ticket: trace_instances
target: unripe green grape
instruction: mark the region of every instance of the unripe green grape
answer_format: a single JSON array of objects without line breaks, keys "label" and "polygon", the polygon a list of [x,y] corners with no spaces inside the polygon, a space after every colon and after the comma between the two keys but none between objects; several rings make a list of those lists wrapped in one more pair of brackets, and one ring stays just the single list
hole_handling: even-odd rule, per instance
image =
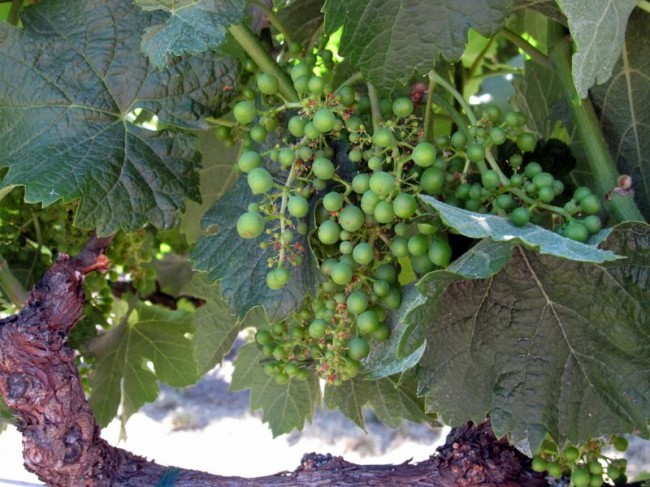
[{"label": "unripe green grape", "polygon": [[336,122],[336,118],[334,114],[330,109],[326,108],[320,108],[314,115],[312,121],[315,127],[322,133],[326,133],[332,130]]},{"label": "unripe green grape", "polygon": [[332,267],[331,276],[332,281],[337,284],[341,285],[345,285],[349,284],[352,280],[353,275],[353,271],[351,267],[347,263],[343,262],[339,262]]},{"label": "unripe green grape", "polygon": [[263,116],[260,120],[260,124],[264,126],[265,127],[267,131],[271,132],[275,131],[278,127],[280,122],[277,116],[273,115],[269,115],[267,116]]},{"label": "unripe green grape", "polygon": [[262,163],[262,159],[260,155],[257,151],[244,151],[240,156],[237,162],[238,169],[243,172],[246,173],[250,172],[253,169],[259,167]]},{"label": "unripe green grape", "polygon": [[352,359],[358,361],[368,356],[370,350],[369,346],[368,341],[361,337],[351,339],[348,343],[348,356]]},{"label": "unripe green grape", "polygon": [[590,475],[590,480],[589,487],[601,487],[604,483],[604,479],[603,481],[602,475],[592,475],[594,474]]},{"label": "unripe green grape", "polygon": [[308,139],[313,140],[318,138],[321,136],[321,132],[317,129],[313,122],[309,122],[305,125],[304,132],[304,136]]},{"label": "unripe green grape", "polygon": [[452,134],[450,141],[451,145],[455,148],[461,150],[465,148],[468,142],[468,138],[466,134],[462,131],[457,131]]},{"label": "unripe green grape", "polygon": [[514,207],[515,203],[514,198],[509,193],[505,193],[498,196],[495,201],[495,205],[504,210],[508,210]]},{"label": "unripe green grape", "polygon": [[516,142],[518,148],[523,152],[532,152],[535,148],[537,140],[534,134],[527,132],[523,132],[518,135]]},{"label": "unripe green grape", "polygon": [[285,229],[282,233],[280,239],[281,237],[282,242],[288,244],[292,242],[294,237],[294,235],[292,231],[288,229]]},{"label": "unripe green grape", "polygon": [[525,176],[529,178],[529,179],[533,179],[536,175],[542,172],[543,170],[540,164],[536,162],[530,162],[525,166],[524,171]]},{"label": "unripe green grape", "polygon": [[260,125],[256,125],[252,127],[251,128],[249,133],[251,138],[251,139],[257,142],[263,142],[266,140],[267,134],[267,129]]},{"label": "unripe green grape", "polygon": [[506,142],[507,136],[503,129],[499,127],[492,127],[489,133],[489,137],[491,141],[492,141],[494,145],[500,145]]},{"label": "unripe green grape", "polygon": [[340,239],[343,240],[349,240],[350,238],[350,232],[346,231],[347,230],[342,230],[340,233]]},{"label": "unripe green grape", "polygon": [[586,242],[589,236],[589,233],[586,227],[580,223],[574,220],[567,223],[567,224],[562,231],[562,235],[567,238],[580,242]]},{"label": "unripe green grape", "polygon": [[572,484],[576,487],[588,487],[590,482],[590,475],[585,469],[581,468],[575,468],[572,472],[571,476],[571,480]]},{"label": "unripe green grape", "polygon": [[379,298],[385,297],[390,291],[391,285],[387,281],[380,279],[376,279],[373,283],[373,293]]},{"label": "unripe green grape", "polygon": [[317,233],[319,241],[327,245],[330,245],[338,242],[340,234],[340,226],[335,221],[331,220],[326,220],[319,225]]},{"label": "unripe green grape", "polygon": [[545,186],[552,186],[555,179],[552,174],[543,171],[536,174],[532,177],[532,181],[535,185],[537,189],[539,189]]},{"label": "unripe green grape", "polygon": [[286,373],[282,372],[278,372],[275,376],[275,380],[278,385],[283,385],[288,383],[290,379],[290,378]]},{"label": "unripe green grape", "polygon": [[362,115],[370,113],[371,107],[370,98],[366,95],[364,95],[359,98],[357,105],[357,109],[360,115]]},{"label": "unripe green grape", "polygon": [[[287,283],[282,283],[278,278],[278,276],[274,270],[267,273],[265,280],[267,287],[273,290],[277,290],[283,287]],[[276,358],[281,359],[276,356]]]},{"label": "unripe green grape", "polygon": [[398,287],[391,287],[387,295],[381,298],[380,299],[380,303],[384,306],[389,309],[394,310],[398,309],[401,303],[401,293]]},{"label": "unripe green grape", "polygon": [[520,167],[523,162],[523,158],[521,154],[516,153],[512,155],[508,161],[511,167],[516,170]]},{"label": "unripe green grape", "polygon": [[561,477],[562,475],[562,468],[559,463],[552,461],[554,462],[549,462],[547,466],[547,470],[549,475],[557,479]]},{"label": "unripe green grape", "polygon": [[579,451],[576,447],[572,446],[567,446],[562,452],[562,457],[569,463],[575,463],[579,457],[580,456],[580,452]]},{"label": "unripe green grape", "polygon": [[312,171],[314,175],[318,178],[322,180],[328,180],[332,178],[335,172],[335,167],[333,163],[328,159],[323,157],[319,157],[314,160],[312,167]]},{"label": "unripe green grape", "polygon": [[479,162],[484,160],[485,156],[485,149],[483,145],[476,142],[472,142],[467,145],[466,152],[467,159],[472,162]]},{"label": "unripe green grape", "polygon": [[469,194],[470,186],[468,183],[461,183],[457,188],[454,194],[456,198],[457,198],[461,200],[465,200],[469,198]]},{"label": "unripe green grape", "polygon": [[346,301],[346,305],[349,311],[356,315],[360,315],[357,322],[358,324],[361,317],[370,311],[366,311],[368,307],[368,296],[362,291],[353,291],[348,297]]},{"label": "unripe green grape", "polygon": [[416,146],[412,152],[411,158],[417,166],[424,167],[428,167],[434,164],[436,157],[436,151],[435,147],[431,144],[427,142],[419,142]]},{"label": "unripe green grape", "polygon": [[396,142],[393,134],[391,130],[387,128],[383,127],[377,129],[373,135],[373,140],[376,145],[383,148],[393,147]]},{"label": "unripe green grape", "polygon": [[580,199],[579,204],[583,212],[588,215],[595,215],[600,212],[601,208],[601,204],[599,199],[596,195],[592,194],[588,194]]},{"label": "unripe green grape", "polygon": [[256,195],[261,194],[265,194],[272,188],[273,184],[273,179],[271,175],[265,168],[261,167],[257,167],[250,170],[247,176],[247,181],[252,193]]},{"label": "unripe green grape", "polygon": [[390,173],[382,171],[376,171],[370,176],[369,185],[371,190],[378,196],[382,199],[390,194],[394,190],[395,186],[395,181],[393,177]]},{"label": "unripe green grape", "polygon": [[365,242],[360,242],[353,248],[352,256],[355,262],[361,265],[367,265],[371,263],[374,257],[374,253],[373,249],[371,245]]},{"label": "unripe green grape", "polygon": [[395,257],[400,258],[409,255],[408,246],[408,238],[401,236],[397,236],[392,240],[390,248],[392,253]]},{"label": "unripe green grape", "polygon": [[451,258],[452,252],[451,247],[447,241],[440,239],[434,239],[429,246],[427,254],[432,263],[440,267],[446,267],[449,263]]},{"label": "unripe green grape", "polygon": [[486,170],[481,176],[481,180],[483,185],[486,189],[491,190],[495,189],[499,186],[500,182],[500,178],[498,173],[493,170]]},{"label": "unripe green grape", "polygon": [[359,194],[363,194],[369,189],[369,185],[370,175],[365,173],[361,173],[354,176],[351,183],[352,188],[355,193]]},{"label": "unripe green grape", "polygon": [[381,115],[384,119],[388,119],[391,118],[392,114],[392,106],[391,102],[387,99],[382,97],[379,101],[379,110]]},{"label": "unripe green grape", "polygon": [[339,251],[343,254],[351,254],[353,250],[353,246],[354,247],[352,243],[348,241],[342,241],[339,245]]},{"label": "unripe green grape", "polygon": [[308,92],[316,96],[319,96],[323,94],[325,87],[325,80],[319,76],[313,75],[315,76],[311,76],[308,82]]},{"label": "unripe green grape", "polygon": [[224,141],[232,139],[232,132],[231,128],[226,126],[220,125],[221,126],[217,126],[214,130],[214,135],[217,140]]},{"label": "unripe green grape", "polygon": [[323,206],[329,211],[336,211],[340,210],[343,204],[344,200],[343,195],[335,191],[333,191],[326,194],[323,199]]},{"label": "unripe green grape", "polygon": [[361,334],[366,335],[372,334],[380,325],[380,321],[376,311],[372,309],[365,311],[361,312],[357,318],[357,326]]},{"label": "unripe green grape", "polygon": [[355,91],[352,87],[348,85],[344,85],[339,88],[336,92],[336,94],[342,104],[346,106],[350,106],[354,103],[356,99],[356,95]]},{"label": "unripe green grape", "polygon": [[317,178],[312,181],[312,186],[316,191],[320,191],[324,190],[327,186],[327,185],[326,181]]},{"label": "unripe green grape", "polygon": [[444,172],[436,167],[430,167],[424,171],[420,177],[420,187],[425,194],[434,195],[438,195],[442,193],[446,180]]},{"label": "unripe green grape", "polygon": [[288,148],[284,148],[279,151],[278,160],[282,167],[289,167],[295,163],[296,159],[296,155],[293,149]]},{"label": "unripe green grape", "polygon": [[378,171],[382,168],[383,164],[383,159],[377,156],[372,156],[368,161],[368,168],[372,171]]},{"label": "unripe green grape", "polygon": [[255,335],[255,341],[260,345],[265,345],[269,344],[273,342],[273,338],[271,334],[268,330],[258,330]]},{"label": "unripe green grape", "polygon": [[381,224],[391,223],[395,219],[395,215],[392,204],[386,201],[381,200],[377,204],[374,210],[373,215],[376,221]]},{"label": "unripe green grape", "polygon": [[361,209],[354,205],[348,203],[340,212],[338,216],[338,223],[343,229],[349,232],[355,232],[361,228],[365,222],[365,218]]},{"label": "unripe green grape", "polygon": [[236,121],[243,125],[246,125],[250,123],[255,119],[257,112],[256,108],[253,102],[249,101],[240,101],[234,106],[233,110],[233,114]]},{"label": "unripe green grape", "polygon": [[551,203],[555,199],[556,195],[553,188],[550,184],[549,186],[544,186],[539,189],[537,195],[539,200],[543,203]]},{"label": "unripe green grape", "polygon": [[379,197],[375,192],[371,190],[367,190],[362,196],[360,205],[362,210],[367,214],[370,215],[374,214],[375,208],[379,201],[381,201]]},{"label": "unripe green grape", "polygon": [[524,226],[529,222],[530,218],[530,213],[528,209],[521,207],[514,209],[510,215],[510,219],[512,223],[516,226]]},{"label": "unripe green grape", "polygon": [[279,84],[277,79],[274,75],[267,73],[260,73],[257,77],[257,81],[256,79],[258,89],[264,94],[269,95],[273,95],[277,93],[279,88]]},{"label": "unripe green grape", "polygon": [[562,181],[555,179],[552,184],[552,187],[556,196],[557,196],[561,195],[564,191],[564,184]]},{"label": "unripe green grape", "polygon": [[287,204],[287,209],[291,215],[297,218],[301,218],[307,215],[309,208],[309,204],[306,198],[300,195],[293,195],[288,198]]},{"label": "unripe green grape", "polygon": [[619,436],[612,439],[612,444],[616,450],[620,451],[621,452],[625,452],[628,448],[629,444],[627,439],[625,437]]},{"label": "unripe green grape", "polygon": [[418,233],[418,234],[411,236],[408,240],[407,247],[410,254],[414,256],[418,256],[423,255],[427,253],[428,249],[429,242],[427,236]]},{"label": "unripe green grape", "polygon": [[588,468],[590,473],[596,475],[602,475],[604,470],[602,464],[596,460],[592,460],[594,461],[589,462]]},{"label": "unripe green grape", "polygon": [[308,332],[312,338],[317,339],[323,338],[326,332],[327,326],[327,322],[322,319],[316,319],[309,325]]},{"label": "unripe green grape", "polygon": [[498,106],[494,105],[490,105],[486,107],[482,113],[482,117],[487,118],[490,122],[495,123],[499,123],[501,120],[502,114],[501,110]]},{"label": "unripe green grape", "polygon": [[309,121],[297,115],[290,118],[288,122],[287,127],[290,133],[294,136],[299,138],[304,136],[304,128]]},{"label": "unripe green grape", "polygon": [[520,174],[513,174],[510,178],[509,183],[510,187],[519,188],[520,186],[521,188],[524,183],[524,179],[522,175]]},{"label": "unripe green grape", "polygon": [[354,149],[349,152],[348,157],[351,162],[359,163],[362,159],[362,153],[359,149]]},{"label": "unripe green grape", "polygon": [[531,467],[533,471],[541,473],[546,471],[548,465],[546,461],[540,456],[535,455],[532,460]]},{"label": "unripe green grape", "polygon": [[512,128],[521,127],[525,125],[527,121],[526,116],[522,113],[513,111],[505,114],[504,121],[505,125]]},{"label": "unripe green grape", "polygon": [[393,208],[395,215],[401,218],[409,218],[415,214],[417,207],[417,203],[415,197],[407,193],[399,193],[393,201]]},{"label": "unripe green grape", "polygon": [[580,186],[574,191],[573,198],[578,204],[587,196],[592,195],[592,193],[591,189],[585,186]]},{"label": "unripe green grape", "polygon": [[419,256],[411,256],[410,258],[411,266],[414,272],[419,275],[423,275],[435,269],[436,267],[431,261],[426,253]]},{"label": "unripe green grape", "polygon": [[299,78],[305,76],[311,76],[311,68],[307,64],[303,63],[298,63],[292,67],[290,72],[291,78],[294,81]]},{"label": "unripe green grape", "polygon": [[309,91],[308,85],[310,76],[301,76],[293,81],[293,83],[294,87],[299,94],[304,95]]},{"label": "unripe green grape", "polygon": [[395,268],[392,264],[384,264],[379,267],[373,272],[373,277],[376,279],[381,279],[386,281],[390,284],[396,283],[397,277],[397,272]]},{"label": "unripe green grape", "polygon": [[406,97],[399,97],[394,100],[392,106],[392,110],[396,117],[401,118],[408,117],[413,111],[413,104],[410,98]]}]

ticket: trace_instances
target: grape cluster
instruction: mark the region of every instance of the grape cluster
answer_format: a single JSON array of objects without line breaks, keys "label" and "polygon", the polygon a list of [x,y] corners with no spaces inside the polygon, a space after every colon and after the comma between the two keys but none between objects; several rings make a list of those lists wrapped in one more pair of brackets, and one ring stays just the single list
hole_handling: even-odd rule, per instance
[{"label": "grape cluster", "polygon": [[621,453],[628,449],[628,442],[626,438],[618,436],[614,436],[606,440],[598,439],[588,440],[582,447],[568,446],[560,451],[556,443],[549,439],[545,440],[539,451],[532,459],[532,469],[537,472],[546,472],[552,477],[559,479],[563,477],[569,478],[572,486],[577,487],[601,487],[607,480],[619,486],[628,482],[625,473],[627,464],[626,460],[621,458],[610,458],[602,452],[610,446]]},{"label": "grape cluster", "polygon": [[[368,356],[372,343],[387,340],[391,334],[386,317],[402,303],[401,285],[451,262],[452,252],[448,232],[436,214],[420,205],[418,195],[426,194],[467,210],[504,216],[520,227],[531,221],[543,224],[570,238],[583,242],[600,229],[600,200],[586,188],[578,188],[570,199],[564,195],[566,186],[535,161],[523,161],[536,148],[537,138],[525,129],[526,117],[518,112],[503,113],[494,106],[487,107],[477,121],[450,133],[424,139],[422,105],[405,96],[375,101],[346,84],[332,92],[327,76],[318,75],[309,59],[289,64],[289,75],[302,100],[294,104],[281,100],[278,80],[269,73],[258,73],[254,82],[260,98],[240,100],[234,107],[235,133],[243,134],[244,144],[236,165],[246,177],[251,193],[258,198],[238,219],[235,229],[244,240],[265,236],[260,246],[274,249],[266,279],[268,287],[277,291],[291,281],[291,267],[302,264],[305,248],[295,241],[295,234],[308,235],[325,280],[320,284],[316,298],[298,310],[289,319],[257,332],[256,340],[269,360],[266,371],[282,383],[290,377],[305,378],[310,368],[332,384],[354,377],[361,369],[360,361]],[[505,161],[497,161],[494,155],[504,143],[516,148]]]}]

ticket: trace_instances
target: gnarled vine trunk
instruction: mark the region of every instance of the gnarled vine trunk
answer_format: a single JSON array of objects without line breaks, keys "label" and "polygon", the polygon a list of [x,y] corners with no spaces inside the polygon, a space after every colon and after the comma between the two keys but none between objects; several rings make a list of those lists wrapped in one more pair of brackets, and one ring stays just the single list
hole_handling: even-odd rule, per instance
[{"label": "gnarled vine trunk", "polygon": [[546,480],[530,471],[528,459],[505,442],[494,437],[488,421],[478,425],[470,424],[452,431],[443,447],[428,460],[415,464],[407,462],[400,465],[356,465],[330,455],[307,454],[295,471],[259,478],[223,477],[200,472],[162,466],[110,445],[100,437],[100,429],[86,400],[74,362],[75,351],[66,345],[67,335],[82,315],[84,277],[88,272],[105,269],[108,264],[104,251],[111,239],[94,238],[75,259],[62,255],[33,290],[21,313],[0,321],[0,392],[9,406],[15,410],[23,437],[25,467],[51,486],[126,486],[130,487],[171,486],[317,486],[334,485],[357,486],[365,485],[386,486],[545,486]]}]

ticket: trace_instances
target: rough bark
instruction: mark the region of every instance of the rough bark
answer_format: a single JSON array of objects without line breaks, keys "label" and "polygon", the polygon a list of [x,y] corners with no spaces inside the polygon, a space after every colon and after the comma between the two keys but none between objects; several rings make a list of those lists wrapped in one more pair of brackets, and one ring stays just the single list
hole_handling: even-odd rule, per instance
[{"label": "rough bark", "polygon": [[368,486],[476,486],[531,487],[548,485],[543,478],[529,470],[529,460],[505,442],[494,437],[488,421],[478,425],[470,424],[452,431],[443,447],[428,460],[415,464],[407,462],[400,465],[356,465],[330,455],[307,454],[294,472],[284,472],[261,478],[222,477],[205,473],[162,466],[110,445],[100,438],[100,429],[86,400],[74,362],[75,352],[65,344],[68,333],[81,317],[84,298],[82,286],[85,273],[106,268],[108,263],[104,253],[109,239],[93,239],[76,258],[62,255],[33,290],[23,311],[0,322],[0,391],[6,402],[16,413],[23,437],[25,467],[51,486],[71,487],[82,486],[93,487],[116,486],[120,487],[183,486],[201,487],[214,486]]}]

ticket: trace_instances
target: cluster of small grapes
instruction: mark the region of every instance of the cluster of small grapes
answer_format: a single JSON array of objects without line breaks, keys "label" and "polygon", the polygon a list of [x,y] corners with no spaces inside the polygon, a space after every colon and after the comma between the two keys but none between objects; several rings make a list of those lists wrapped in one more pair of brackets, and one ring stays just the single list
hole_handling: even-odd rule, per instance
[{"label": "cluster of small grapes", "polygon": [[560,452],[556,443],[550,440],[545,440],[539,452],[532,458],[532,470],[539,472],[546,472],[551,476],[557,479],[564,477],[569,478],[572,486],[577,487],[601,487],[606,481],[612,482],[616,485],[622,485],[627,483],[627,477],[625,473],[627,462],[622,458],[613,459],[603,454],[603,450],[610,445],[619,452],[625,452],[628,447],[628,441],[625,437],[614,436],[607,441],[599,439],[588,440],[582,447],[568,446]]},{"label": "cluster of small grapes", "polygon": [[[546,224],[568,237],[582,242],[600,229],[600,200],[586,188],[578,188],[571,199],[564,196],[564,184],[533,161],[524,165],[524,155],[535,150],[536,137],[525,129],[526,117],[517,111],[504,114],[496,107],[487,107],[478,121],[449,135],[438,135],[431,143],[423,139],[422,106],[408,97],[377,101],[375,108],[368,95],[359,96],[354,88],[344,84],[333,93],[325,77],[315,74],[312,65],[304,60],[291,65],[289,73],[301,101],[294,103],[284,102],[279,95],[279,82],[272,74],[260,73],[255,77],[256,88],[263,96],[256,102],[246,98],[233,106],[237,132],[247,134],[236,167],[245,174],[252,194],[260,197],[239,217],[236,228],[241,238],[254,239],[265,233],[262,247],[275,249],[266,279],[269,288],[279,290],[291,280],[290,268],[301,264],[305,249],[294,241],[295,233],[306,235],[309,231],[308,217],[313,206],[316,226],[310,236],[312,246],[326,280],[320,284],[317,296],[285,322],[274,324],[270,330],[259,330],[256,339],[268,358],[267,372],[281,382],[291,377],[306,377],[304,370],[313,367],[318,375],[335,384],[354,376],[361,370],[360,361],[369,355],[371,342],[387,340],[391,333],[385,317],[401,305],[401,284],[436,269],[446,267],[453,256],[446,229],[437,216],[419,205],[417,196],[423,193],[468,210],[505,216],[520,227],[531,221]],[[494,155],[506,142],[517,149],[505,161],[497,162]],[[256,149],[253,143],[267,144],[272,132],[280,133],[281,141],[268,149]]]}]

